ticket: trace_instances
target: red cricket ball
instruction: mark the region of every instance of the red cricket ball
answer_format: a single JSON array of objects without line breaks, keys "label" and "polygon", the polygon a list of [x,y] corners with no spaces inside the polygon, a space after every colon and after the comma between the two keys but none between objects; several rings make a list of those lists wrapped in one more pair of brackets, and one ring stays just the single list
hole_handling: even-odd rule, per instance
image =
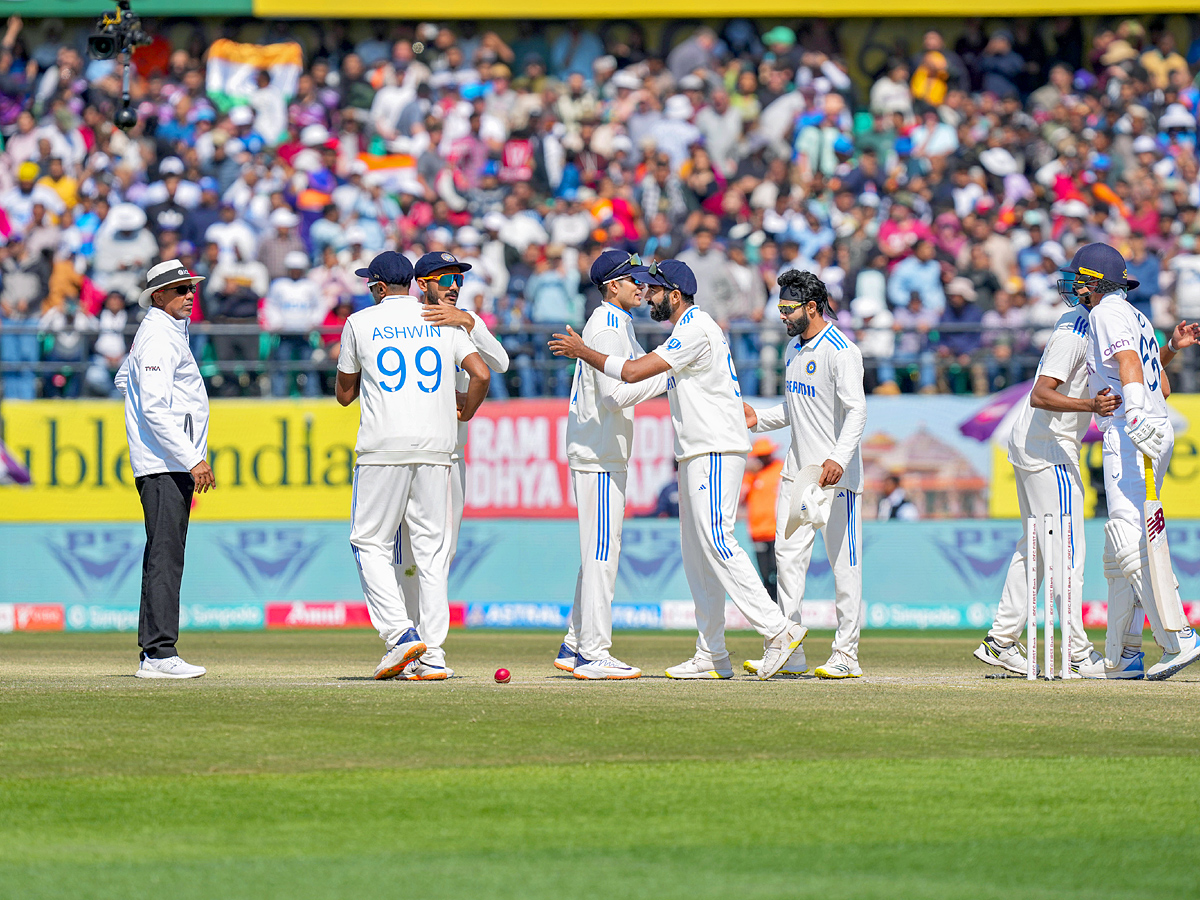
[{"label": "red cricket ball", "polygon": [[499,668],[495,673],[494,677],[496,682],[502,684],[510,683],[509,682],[511,678],[511,673],[505,668]]}]

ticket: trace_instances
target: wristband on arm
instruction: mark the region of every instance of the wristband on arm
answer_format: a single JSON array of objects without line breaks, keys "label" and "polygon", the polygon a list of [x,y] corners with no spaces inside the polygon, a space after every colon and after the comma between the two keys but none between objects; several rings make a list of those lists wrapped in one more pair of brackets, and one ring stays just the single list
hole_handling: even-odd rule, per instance
[{"label": "wristband on arm", "polygon": [[614,355],[608,355],[604,365],[604,374],[613,379],[619,381],[623,381],[622,375],[623,367],[626,361],[622,358]]},{"label": "wristband on arm", "polygon": [[1124,393],[1124,401],[1127,419],[1133,414],[1143,414],[1147,403],[1147,392],[1144,384],[1140,382],[1132,382],[1121,387]]}]

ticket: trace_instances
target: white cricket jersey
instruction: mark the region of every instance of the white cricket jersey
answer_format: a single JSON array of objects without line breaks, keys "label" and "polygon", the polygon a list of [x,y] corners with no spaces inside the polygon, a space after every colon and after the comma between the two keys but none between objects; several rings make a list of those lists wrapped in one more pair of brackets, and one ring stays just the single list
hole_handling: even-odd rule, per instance
[{"label": "white cricket jersey", "polygon": [[[484,361],[494,372],[502,374],[507,372],[510,361],[507,353],[501,343],[490,331],[479,316],[472,311],[468,311],[476,321],[468,336],[475,349],[481,356]],[[457,460],[463,457],[468,438],[468,422],[458,422],[456,446],[451,458]],[[455,391],[465,393],[469,385],[470,377],[466,371],[456,367],[455,380]]]},{"label": "white cricket jersey", "polygon": [[676,323],[668,341],[654,351],[672,369],[666,383],[675,433],[675,456],[680,461],[710,452],[748,454],[750,446],[740,389],[728,346],[722,331],[709,314],[692,305]]},{"label": "white cricket jersey", "polygon": [[[1032,407],[1027,397],[1023,398],[1009,438],[1007,458],[1012,465],[1028,471],[1037,471],[1055,465],[1079,466],[1082,441],[1092,419],[1091,413],[1057,412]],[[1088,397],[1088,377],[1089,317],[1087,307],[1077,306],[1060,317],[1042,355],[1034,378],[1044,375],[1060,381],[1058,392],[1070,398]]]},{"label": "white cricket jersey", "polygon": [[758,411],[759,422],[754,431],[769,431],[790,424],[792,437],[783,475],[792,478],[806,465],[821,465],[829,458],[844,468],[837,486],[860,494],[865,489],[861,443],[866,421],[863,363],[861,353],[834,325],[828,324],[820,333],[807,341],[797,337],[790,340],[785,355],[785,402],[772,409]]},{"label": "white cricket jersey", "polygon": [[139,327],[130,351],[115,377],[114,384],[125,396],[125,419],[131,467],[135,477],[168,472],[187,472],[206,459],[209,406],[205,385],[189,346],[187,321],[175,319],[158,307],[151,307]]},{"label": "white cricket jersey", "polygon": [[[631,452],[634,411],[617,403],[620,389],[627,387],[588,365],[578,364],[574,374],[566,433],[567,454],[570,469],[587,472],[625,472]],[[606,355],[628,360],[641,358],[645,353],[637,341],[631,314],[606,300],[593,312],[581,334],[583,341],[591,348]],[[665,385],[665,377],[649,379]]]},{"label": "white cricket jersey", "polygon": [[1147,394],[1146,414],[1151,417],[1165,419],[1169,416],[1161,388],[1162,376],[1159,355],[1160,349],[1151,324],[1124,297],[1122,293],[1113,293],[1105,296],[1090,312],[1090,341],[1088,367],[1090,387],[1094,393],[1108,386],[1114,394],[1122,395],[1122,402],[1110,418],[1102,418],[1099,423],[1102,430],[1107,430],[1116,419],[1125,419],[1124,392],[1115,355],[1125,350],[1135,350],[1141,359],[1144,382]]},{"label": "white cricket jersey", "polygon": [[388,296],[377,305],[350,315],[343,329],[337,370],[348,373],[361,372],[360,397],[360,424],[356,448],[359,465],[450,465],[457,438],[455,367],[476,350],[464,329],[430,325],[421,316],[421,300],[410,296]]}]

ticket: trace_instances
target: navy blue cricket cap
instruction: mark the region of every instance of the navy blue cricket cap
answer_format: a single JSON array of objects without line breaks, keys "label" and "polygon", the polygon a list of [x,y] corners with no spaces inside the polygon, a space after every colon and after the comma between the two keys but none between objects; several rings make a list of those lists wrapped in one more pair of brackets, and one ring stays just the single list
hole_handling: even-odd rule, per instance
[{"label": "navy blue cricket cap", "polygon": [[414,272],[412,263],[401,254],[395,251],[384,251],[376,256],[367,267],[355,270],[355,274],[372,282],[380,282],[387,284],[408,285],[412,280]]},{"label": "navy blue cricket cap", "polygon": [[647,266],[639,267],[634,275],[635,279],[642,283],[659,285],[672,290],[678,290],[687,295],[694,296],[697,290],[697,284],[695,276],[691,269],[683,262],[673,259],[669,259]]},{"label": "navy blue cricket cap", "polygon": [[634,271],[641,266],[641,260],[638,254],[630,254],[622,250],[608,249],[599,254],[590,267],[589,277],[593,284],[599,286],[607,282],[626,277],[632,277]]},{"label": "navy blue cricket cap", "polygon": [[472,268],[471,264],[460,261],[452,253],[435,251],[424,254],[415,264],[415,277],[424,278],[436,271],[444,269],[455,269],[460,272],[466,272]]},{"label": "navy blue cricket cap", "polygon": [[1101,279],[1132,289],[1139,287],[1140,281],[1128,277],[1126,262],[1120,252],[1113,247],[1103,243],[1092,243],[1083,246],[1076,252],[1069,265],[1063,271]]}]

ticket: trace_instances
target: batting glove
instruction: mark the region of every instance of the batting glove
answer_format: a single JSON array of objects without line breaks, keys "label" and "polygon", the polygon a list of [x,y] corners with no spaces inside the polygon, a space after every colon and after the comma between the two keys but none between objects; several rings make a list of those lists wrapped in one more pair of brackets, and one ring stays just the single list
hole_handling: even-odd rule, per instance
[{"label": "batting glove", "polygon": [[1148,419],[1142,410],[1127,411],[1125,432],[1131,441],[1139,451],[1153,459],[1157,459],[1164,445],[1164,433]]}]

